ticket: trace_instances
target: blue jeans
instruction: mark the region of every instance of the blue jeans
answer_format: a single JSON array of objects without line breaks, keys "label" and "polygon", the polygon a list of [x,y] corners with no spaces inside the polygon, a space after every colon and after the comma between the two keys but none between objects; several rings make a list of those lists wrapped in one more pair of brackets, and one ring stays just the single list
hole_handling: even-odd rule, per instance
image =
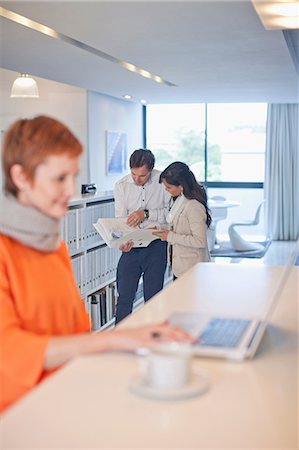
[{"label": "blue jeans", "polygon": [[154,240],[148,247],[140,248],[134,248],[127,252],[122,253],[117,268],[117,284],[118,298],[116,308],[116,323],[117,323],[132,312],[133,305],[139,281],[143,274],[143,284],[144,300],[147,301],[163,288],[165,271],[167,263],[167,243],[160,240]]}]

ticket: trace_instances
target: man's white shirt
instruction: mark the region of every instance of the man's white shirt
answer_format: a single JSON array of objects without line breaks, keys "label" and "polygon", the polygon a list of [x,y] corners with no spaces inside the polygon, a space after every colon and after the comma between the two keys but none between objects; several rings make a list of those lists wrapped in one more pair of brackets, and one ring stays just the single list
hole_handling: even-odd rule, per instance
[{"label": "man's white shirt", "polygon": [[143,186],[136,185],[130,173],[117,182],[114,189],[115,205],[115,217],[126,217],[133,212],[139,210],[149,210],[149,218],[140,224],[140,228],[160,227],[167,225],[166,219],[169,209],[169,205],[171,196],[165,189],[163,184],[159,184],[160,171],[153,169],[149,179]]}]

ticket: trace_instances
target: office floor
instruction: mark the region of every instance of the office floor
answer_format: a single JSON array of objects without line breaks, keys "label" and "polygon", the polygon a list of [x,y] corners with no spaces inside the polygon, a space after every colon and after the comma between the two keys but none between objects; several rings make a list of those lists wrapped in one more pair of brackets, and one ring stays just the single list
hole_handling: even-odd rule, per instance
[{"label": "office floor", "polygon": [[263,258],[233,258],[219,257],[213,258],[213,261],[220,264],[244,264],[259,265],[263,264],[270,265],[290,265],[294,264],[298,250],[298,241],[273,241],[265,254]]}]

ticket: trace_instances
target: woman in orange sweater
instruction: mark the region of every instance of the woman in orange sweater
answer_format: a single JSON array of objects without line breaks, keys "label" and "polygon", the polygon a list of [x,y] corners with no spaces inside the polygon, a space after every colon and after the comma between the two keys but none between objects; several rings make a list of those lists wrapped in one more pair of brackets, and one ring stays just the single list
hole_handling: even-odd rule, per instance
[{"label": "woman in orange sweater", "polygon": [[0,338],[1,345],[0,372],[0,410],[2,411],[30,390],[49,373],[76,356],[91,353],[119,350],[130,351],[142,346],[151,346],[162,340],[181,340],[190,341],[190,337],[181,330],[164,324],[128,330],[116,330],[95,334],[89,333],[89,319],[75,282],[66,246],[60,239],[60,219],[67,213],[68,201],[75,193],[75,178],[79,170],[79,158],[82,152],[82,146],[72,133],[61,123],[51,118],[41,116],[36,118],[20,120],[14,123],[5,135],[2,152],[2,162],[4,177],[4,194],[0,201]]}]

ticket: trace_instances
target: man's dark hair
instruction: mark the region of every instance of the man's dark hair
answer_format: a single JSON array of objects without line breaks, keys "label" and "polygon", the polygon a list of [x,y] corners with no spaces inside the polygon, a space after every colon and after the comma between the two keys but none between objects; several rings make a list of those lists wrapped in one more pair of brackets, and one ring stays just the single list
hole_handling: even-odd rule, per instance
[{"label": "man's dark hair", "polygon": [[154,167],[155,163],[155,158],[153,154],[150,150],[146,149],[137,149],[131,154],[129,164],[130,162],[130,168],[138,168],[143,166],[146,165],[149,171],[152,171]]}]

